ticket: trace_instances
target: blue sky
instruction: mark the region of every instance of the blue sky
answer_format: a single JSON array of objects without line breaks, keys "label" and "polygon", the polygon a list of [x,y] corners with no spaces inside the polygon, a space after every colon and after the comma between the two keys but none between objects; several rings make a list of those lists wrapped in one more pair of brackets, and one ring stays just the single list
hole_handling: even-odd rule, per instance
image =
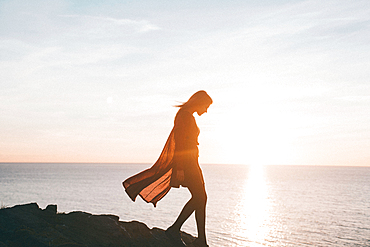
[{"label": "blue sky", "polygon": [[207,114],[197,119],[200,129],[200,162],[208,163],[339,165],[370,165],[370,81],[370,2],[366,1],[291,1],[51,1],[0,1],[0,162],[152,162],[157,158],[172,127],[176,108],[171,106],[188,99],[196,90],[205,89],[214,99],[214,103]]}]

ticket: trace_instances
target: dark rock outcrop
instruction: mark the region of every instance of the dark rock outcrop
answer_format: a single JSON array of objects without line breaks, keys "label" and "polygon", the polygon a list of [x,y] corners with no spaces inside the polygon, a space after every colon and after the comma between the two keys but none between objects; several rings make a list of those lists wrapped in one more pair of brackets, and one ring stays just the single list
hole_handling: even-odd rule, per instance
[{"label": "dark rock outcrop", "polygon": [[[166,236],[164,230],[157,228],[150,229],[144,224],[136,221],[128,222],[119,221],[119,217],[114,215],[94,215],[85,212],[57,213],[57,205],[48,205],[43,211],[35,202],[30,204],[18,205],[11,208],[4,208],[0,210],[0,247],[7,246],[61,246],[65,247],[90,246],[118,246],[137,247],[141,246],[162,247],[172,247],[173,245]],[[182,238],[188,246],[193,246],[190,244],[195,238],[187,233],[182,232]]]}]

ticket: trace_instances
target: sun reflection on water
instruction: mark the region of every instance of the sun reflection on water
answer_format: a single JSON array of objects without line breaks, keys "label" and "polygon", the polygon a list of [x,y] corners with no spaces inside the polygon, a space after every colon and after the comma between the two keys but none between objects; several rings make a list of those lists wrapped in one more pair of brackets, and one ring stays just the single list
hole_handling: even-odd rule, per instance
[{"label": "sun reflection on water", "polygon": [[255,165],[249,167],[249,174],[244,185],[242,196],[239,203],[236,208],[237,222],[237,229],[235,229],[235,234],[238,240],[237,246],[265,246],[265,240],[271,230],[269,227],[270,223],[269,206],[268,193],[263,166]]}]

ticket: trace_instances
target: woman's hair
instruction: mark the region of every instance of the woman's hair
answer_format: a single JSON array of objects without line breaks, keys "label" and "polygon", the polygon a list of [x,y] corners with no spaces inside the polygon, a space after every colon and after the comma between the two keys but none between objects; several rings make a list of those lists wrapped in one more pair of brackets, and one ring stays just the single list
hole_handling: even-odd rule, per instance
[{"label": "woman's hair", "polygon": [[213,101],[209,95],[203,90],[200,90],[192,95],[187,102],[184,103],[179,105],[176,105],[176,107],[181,107],[179,108],[186,107],[197,105],[204,105],[208,104],[209,105],[213,103]]}]

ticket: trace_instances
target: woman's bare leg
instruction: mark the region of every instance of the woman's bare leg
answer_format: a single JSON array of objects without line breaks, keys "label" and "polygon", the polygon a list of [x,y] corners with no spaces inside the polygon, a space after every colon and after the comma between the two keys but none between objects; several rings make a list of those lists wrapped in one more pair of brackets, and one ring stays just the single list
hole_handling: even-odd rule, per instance
[{"label": "woman's bare leg", "polygon": [[185,221],[189,218],[191,214],[195,211],[195,215],[197,224],[198,235],[198,239],[202,242],[206,243],[205,224],[205,217],[207,197],[205,190],[204,184],[198,184],[189,186],[187,186],[192,195],[192,197],[186,204],[175,222],[172,226],[175,230],[180,230]]},{"label": "woman's bare leg", "polygon": [[196,204],[194,199],[192,197],[185,205],[182,210],[180,214],[175,222],[172,226],[173,227],[178,230],[180,230],[185,221],[186,221],[195,210],[196,208]]},{"label": "woman's bare leg", "polygon": [[197,222],[198,237],[202,242],[206,243],[205,223],[206,203],[205,202],[203,205],[199,205],[197,209],[195,211],[196,222]]},{"label": "woman's bare leg", "polygon": [[196,199],[196,204],[195,215],[197,226],[198,233],[198,237],[199,241],[204,243],[205,244],[207,243],[206,239],[205,226],[206,218],[205,220],[206,215],[206,211],[207,195],[205,189],[204,184],[201,184],[201,187],[200,185],[192,187],[189,188],[190,191],[196,191],[192,193],[194,196],[195,192],[197,194]]}]

